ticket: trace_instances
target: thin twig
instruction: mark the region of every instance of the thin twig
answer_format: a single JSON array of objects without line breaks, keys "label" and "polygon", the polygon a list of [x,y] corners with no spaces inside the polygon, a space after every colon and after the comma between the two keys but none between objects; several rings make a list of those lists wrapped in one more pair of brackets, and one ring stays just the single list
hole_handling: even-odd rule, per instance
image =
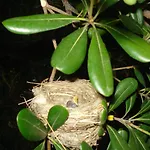
[{"label": "thin twig", "polygon": [[120,81],[118,78],[114,77],[114,78],[117,82],[121,82]]},{"label": "thin twig", "polygon": [[43,10],[44,14],[48,14],[47,7],[46,9],[47,1],[48,0],[40,0],[41,6]]},{"label": "thin twig", "polygon": [[[58,142],[59,142],[63,149],[66,150],[65,146],[64,146],[57,136],[55,132],[52,127],[47,120],[45,120],[47,123],[50,129],[54,135],[54,136]],[[53,142],[55,142],[52,138],[48,136],[48,139]]]},{"label": "thin twig", "polygon": [[150,136],[150,132],[147,131],[142,129],[139,127],[131,123],[129,125],[134,128],[142,132],[143,133],[144,133]]},{"label": "thin twig", "polygon": [[[55,69],[57,68],[53,68],[52,71],[51,75],[50,76],[49,81],[52,82],[53,81],[57,70]],[[55,50],[57,48],[57,44],[56,39],[53,39],[52,42]]]},{"label": "thin twig", "polygon": [[70,15],[64,11],[63,11],[60,9],[51,5],[49,5],[48,2],[46,6],[48,10],[49,9],[52,10],[61,14],[68,15]]},{"label": "thin twig", "polygon": [[57,44],[56,39],[54,39],[52,40],[53,44],[55,50],[57,48]]},{"label": "thin twig", "polygon": [[54,69],[53,67],[52,72],[50,76],[49,81],[52,82],[53,81],[57,70],[56,69],[55,67]]},{"label": "thin twig", "polygon": [[128,66],[126,67],[114,68],[113,67],[113,71],[123,70],[128,69],[132,69],[136,67],[132,66]]},{"label": "thin twig", "polygon": [[147,131],[142,129],[139,127],[135,125],[128,120],[127,120],[120,118],[114,117],[114,120],[118,121],[126,126],[129,126],[134,128],[150,136],[150,132]]},{"label": "thin twig", "polygon": [[47,142],[47,150],[51,150],[51,144],[49,140]]},{"label": "thin twig", "polygon": [[62,0],[62,2],[64,6],[67,13],[71,15],[72,13],[72,12],[76,14],[77,16],[79,14],[77,10],[71,5],[70,4],[68,1],[69,0]]},{"label": "thin twig", "polygon": [[21,102],[17,104],[19,105],[26,104],[27,107],[29,107],[28,102],[32,101],[32,99],[26,100],[25,97],[21,96],[20,97],[24,99],[24,102]]}]

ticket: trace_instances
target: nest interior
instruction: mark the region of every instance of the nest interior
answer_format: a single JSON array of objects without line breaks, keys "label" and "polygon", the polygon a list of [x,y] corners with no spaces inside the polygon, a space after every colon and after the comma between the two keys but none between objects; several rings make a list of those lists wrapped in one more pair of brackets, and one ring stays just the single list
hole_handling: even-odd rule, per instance
[{"label": "nest interior", "polygon": [[32,91],[34,95],[34,97],[30,103],[30,107],[33,112],[39,116],[41,116],[46,119],[50,108],[54,106],[55,105],[61,105],[65,107],[69,112],[69,117],[65,124],[63,125],[53,133],[53,132],[48,135],[54,138],[56,138],[57,137],[61,142],[64,146],[74,149],[79,149],[80,145],[82,141],[86,141],[90,146],[96,145],[96,142],[99,138],[98,133],[100,121],[100,115],[101,111],[103,108],[101,104],[101,103],[104,98],[99,94],[96,91],[88,80],[79,79],[73,82],[67,81],[56,81],[43,83],[39,86],[34,87]]}]

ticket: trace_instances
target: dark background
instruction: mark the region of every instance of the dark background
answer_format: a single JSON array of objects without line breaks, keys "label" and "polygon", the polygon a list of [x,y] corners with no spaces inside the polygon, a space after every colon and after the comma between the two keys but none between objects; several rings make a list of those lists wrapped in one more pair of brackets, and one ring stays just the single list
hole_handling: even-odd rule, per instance
[{"label": "dark background", "polygon": [[[51,39],[56,37],[54,36],[59,34],[51,31],[51,33],[48,32],[40,34],[21,36],[23,35],[16,35],[6,30],[1,23],[0,24],[0,150],[33,150],[38,143],[30,142],[24,139],[18,130],[16,123],[16,119],[17,113],[23,108],[27,106],[25,105],[18,106],[18,103],[23,102],[23,96],[27,99],[31,98],[32,96],[31,90],[33,85],[27,84],[26,81],[40,82],[45,79],[49,77],[51,71],[50,62],[51,53],[53,52],[53,47]],[[40,0],[0,0],[0,22],[4,20],[8,18],[19,16],[36,14],[43,13],[42,9],[40,6]],[[63,30],[58,31],[63,37]]]},{"label": "dark background", "polygon": [[[16,117],[18,113],[21,109],[26,107],[26,105],[18,105],[18,103],[23,102],[25,97],[27,100],[33,97],[31,90],[34,85],[26,83],[27,81],[39,83],[50,76],[52,69],[50,65],[50,60],[52,53],[54,50],[52,40],[56,38],[58,43],[59,41],[74,29],[70,26],[66,27],[52,31],[31,35],[20,35],[14,34],[6,30],[2,24],[2,21],[9,18],[20,16],[24,16],[43,13],[43,11],[40,5],[40,0],[1,0],[0,3],[0,150],[31,150],[35,148],[38,143],[34,142],[30,142],[25,139],[20,133],[17,126],[16,121]],[[62,7],[60,0],[51,0],[54,5],[58,7]],[[63,80],[66,76],[58,72],[56,76],[56,79],[60,77],[60,75]],[[77,76],[78,72],[79,74],[85,78],[84,72],[83,70],[83,75],[81,75],[80,70],[73,76]],[[68,77],[72,79],[72,76]]]}]

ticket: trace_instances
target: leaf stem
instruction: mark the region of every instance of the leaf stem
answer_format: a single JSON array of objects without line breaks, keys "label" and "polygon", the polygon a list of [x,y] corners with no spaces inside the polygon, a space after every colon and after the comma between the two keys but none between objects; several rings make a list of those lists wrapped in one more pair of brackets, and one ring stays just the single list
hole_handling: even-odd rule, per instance
[{"label": "leaf stem", "polygon": [[90,4],[89,13],[89,19],[92,19],[93,9],[94,4],[94,0],[90,0]]},{"label": "leaf stem", "polygon": [[141,128],[137,126],[132,123],[130,123],[130,126],[142,132],[143,133],[144,133],[150,136],[150,132],[147,131],[142,129]]},{"label": "leaf stem", "polygon": [[[52,82],[53,81],[57,70],[55,69],[57,68],[53,68],[52,71],[51,75],[50,76],[49,81]],[[57,48],[57,44],[56,39],[53,39],[52,42],[55,50]]]},{"label": "leaf stem", "polygon": [[132,69],[136,67],[133,66],[129,66],[125,67],[113,68],[113,71],[123,70],[128,69]]},{"label": "leaf stem", "polygon": [[[62,150],[63,147],[63,150],[67,150],[66,149],[65,147],[56,135],[55,132],[52,127],[46,119],[45,120],[45,121],[48,125],[51,131],[53,132],[54,136],[59,143],[62,147],[62,149],[52,137],[48,136],[47,137],[51,142],[57,145],[60,149],[61,150]],[[50,134],[51,134],[51,133],[50,132]]]},{"label": "leaf stem", "polygon": [[133,124],[130,120],[126,120],[122,118],[113,117],[115,118],[113,119],[123,124],[127,127],[129,126],[134,128],[150,136],[150,132],[147,131],[142,129],[139,127]]}]

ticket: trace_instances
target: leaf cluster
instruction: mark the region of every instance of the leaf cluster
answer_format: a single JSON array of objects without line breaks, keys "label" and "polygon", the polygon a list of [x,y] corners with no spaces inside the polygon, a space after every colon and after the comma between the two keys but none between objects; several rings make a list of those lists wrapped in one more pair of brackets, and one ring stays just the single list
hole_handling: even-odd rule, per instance
[{"label": "leaf cluster", "polygon": [[[126,117],[133,107],[137,98],[138,81],[133,78],[126,78],[119,82],[114,92],[114,86],[113,73],[110,56],[107,49],[107,46],[103,40],[103,34],[109,33],[123,50],[132,58],[143,63],[150,63],[150,46],[149,42],[150,34],[150,27],[144,23],[142,10],[139,6],[135,12],[129,12],[125,14],[118,12],[118,16],[115,18],[101,18],[101,16],[105,14],[108,9],[119,2],[119,0],[103,0],[99,1],[91,0],[81,0],[80,6],[82,5],[79,10],[81,11],[78,16],[73,15],[55,14],[42,14],[12,18],[2,21],[3,25],[11,32],[24,35],[33,34],[56,29],[72,24],[76,26],[76,30],[71,33],[63,39],[58,45],[51,58],[50,63],[52,67],[66,74],[72,74],[78,70],[87,56],[87,68],[90,81],[99,93],[106,97],[112,96],[112,100],[108,107],[108,113],[110,113],[120,106],[124,101],[126,108],[125,115],[121,118],[117,118],[112,115],[108,115],[108,120],[111,121],[115,120],[125,125],[128,129],[128,131],[124,130],[119,131],[108,125],[105,126],[109,134],[111,141],[107,149],[123,150],[130,149],[148,150],[149,148],[147,139],[148,139],[147,135],[149,135],[148,128],[150,124],[150,110],[149,99],[144,100],[138,113],[128,119],[129,120],[123,119]],[[50,130],[57,130],[66,120],[69,114],[62,106],[55,106],[49,110],[48,121],[50,129],[44,126],[42,122],[33,114],[27,109],[20,111],[17,117],[18,128],[26,139],[35,141],[44,139]],[[149,94],[149,89],[146,88],[146,83],[140,71],[135,66],[134,71],[135,75],[140,84],[144,86],[144,92],[147,90]],[[56,150],[63,149],[61,144],[51,138]],[[80,149],[84,150],[91,149],[87,143],[83,142]],[[40,149],[44,148],[44,142],[36,148]],[[138,0],[139,5],[144,2],[144,0]],[[133,122],[141,122],[136,127]],[[104,114],[105,114],[104,119],[107,115],[106,109]],[[148,79],[150,79],[150,75],[147,74]],[[28,127],[29,132],[25,131]],[[129,4],[126,0],[125,3]]]}]

